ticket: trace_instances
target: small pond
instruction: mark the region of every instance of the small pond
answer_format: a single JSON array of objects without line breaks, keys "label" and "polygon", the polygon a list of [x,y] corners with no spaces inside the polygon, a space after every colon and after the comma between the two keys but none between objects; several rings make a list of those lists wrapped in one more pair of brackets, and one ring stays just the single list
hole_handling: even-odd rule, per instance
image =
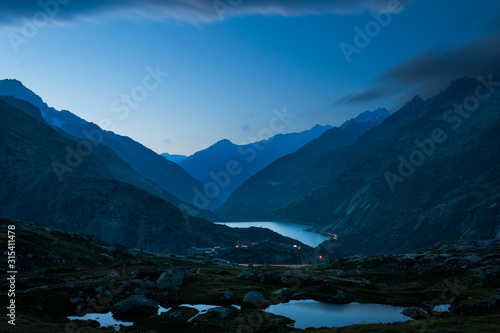
[{"label": "small pond", "polygon": [[383,323],[402,322],[410,320],[410,318],[401,314],[403,307],[378,304],[363,304],[359,303],[341,304],[336,304],[324,303],[312,300],[297,300],[270,306],[264,311],[279,315],[281,315],[295,320],[294,327],[302,329],[309,327],[339,327],[357,324]]},{"label": "small pond", "polygon": [[[363,304],[359,303],[341,304],[336,304],[324,303],[312,300],[297,300],[269,306],[265,311],[270,313],[287,317],[295,321],[294,328],[304,329],[308,327],[339,327],[357,324],[384,323],[401,322],[412,320],[402,314],[404,307],[378,304]],[[129,326],[133,325],[133,322],[127,322],[114,319],[111,312],[104,314],[91,313],[81,317],[75,316],[67,318],[71,320],[94,320],[100,323],[101,327],[113,327],[118,331],[120,325]],[[192,305],[188,304],[183,304],[179,306],[191,307],[200,311],[200,314],[216,306],[203,304]],[[168,311],[171,308],[164,308],[160,306],[158,310],[158,314]]]}]

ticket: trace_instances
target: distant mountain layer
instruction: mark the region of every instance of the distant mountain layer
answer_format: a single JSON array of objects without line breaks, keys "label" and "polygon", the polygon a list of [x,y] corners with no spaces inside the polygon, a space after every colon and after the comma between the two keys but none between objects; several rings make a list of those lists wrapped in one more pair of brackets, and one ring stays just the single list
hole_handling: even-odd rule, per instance
[{"label": "distant mountain layer", "polygon": [[[18,80],[0,80],[0,96],[13,96],[19,99],[27,101],[39,108],[45,120],[49,123],[80,139],[88,139],[91,134],[93,139],[112,149],[116,154],[144,177],[153,181],[163,189],[178,199],[192,205],[196,190],[203,191],[203,185],[186,172],[177,164],[168,160],[128,137],[118,135],[110,131],[105,131],[96,125],[88,122],[65,110],[59,111],[47,106],[40,97],[24,86]],[[204,217],[207,213],[200,212]]]},{"label": "distant mountain layer", "polygon": [[237,145],[227,140],[220,141],[206,149],[196,153],[179,163],[183,168],[195,178],[199,180],[211,190],[219,199],[223,201],[237,188],[252,175],[261,170],[274,161],[279,158],[295,151],[314,139],[318,137],[332,126],[321,126],[317,125],[311,129],[300,133],[279,134],[274,136],[269,139],[246,145]]},{"label": "distant mountain layer", "polygon": [[354,119],[346,122],[341,126],[329,129],[317,139],[313,140],[294,153],[284,156],[250,178],[240,186],[216,212],[226,220],[242,220],[266,218],[271,213],[286,206],[313,188],[323,180],[324,174],[322,166],[315,167],[319,160],[328,152],[338,147],[352,144],[361,134],[383,122],[390,115],[386,109],[377,109],[377,110],[364,112]]},{"label": "distant mountain layer", "polygon": [[104,240],[150,251],[184,254],[192,246],[233,246],[238,239],[253,241],[269,240],[290,245],[298,242],[265,229],[233,229],[193,217],[162,198],[164,194],[157,187],[158,195],[153,195],[156,185],[145,180],[126,163],[107,147],[90,142],[76,141],[67,134],[50,126],[42,118],[36,107],[25,102],[6,98],[13,103],[24,108],[19,110],[0,98],[0,216],[34,223],[38,225],[94,235]]},{"label": "distant mountain layer", "polygon": [[172,162],[179,163],[186,159],[188,156],[183,155],[171,154],[165,153],[159,154]]},{"label": "distant mountain layer", "polygon": [[[354,144],[327,151],[293,177],[276,178],[279,174],[266,172],[274,177],[264,178],[263,173],[257,174],[244,188],[247,193],[237,191],[239,201],[227,200],[235,207],[244,207],[246,216],[259,211],[263,205],[252,209],[244,205],[255,204],[249,194],[255,197],[269,196],[271,181],[278,184],[269,203],[275,210],[267,215],[268,219],[305,221],[318,225],[318,229],[338,235],[341,250],[348,254],[361,253],[402,252],[448,240],[499,238],[500,231],[500,91],[472,79],[464,78],[454,82],[440,94],[425,101],[417,96],[378,126],[361,135]],[[295,185],[305,189],[300,196],[292,196],[288,193]],[[283,175],[293,166],[288,165],[289,169],[281,169]]]}]

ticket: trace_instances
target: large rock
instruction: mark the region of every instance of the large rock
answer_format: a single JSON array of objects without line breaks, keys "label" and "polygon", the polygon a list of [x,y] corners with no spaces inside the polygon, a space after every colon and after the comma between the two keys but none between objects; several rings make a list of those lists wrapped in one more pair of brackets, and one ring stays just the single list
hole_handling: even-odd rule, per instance
[{"label": "large rock", "polygon": [[279,332],[288,331],[287,326],[295,322],[291,319],[257,310],[239,310],[233,307],[215,307],[195,317],[190,321],[195,327],[197,332],[248,332],[260,333],[269,332]]},{"label": "large rock", "polygon": [[264,309],[266,306],[266,301],[264,297],[261,293],[255,291],[251,291],[244,296],[241,306],[243,308],[252,309],[250,308]]},{"label": "large rock", "polygon": [[156,285],[158,289],[167,290],[178,290],[182,284],[185,275],[184,271],[180,268],[174,268],[176,269],[169,270],[161,274],[157,281],[156,280]]},{"label": "large rock", "polygon": [[146,298],[146,295],[135,294],[113,305],[111,309],[114,314],[125,316],[147,316],[152,315],[157,313],[158,308],[159,304],[157,301]]},{"label": "large rock", "polygon": [[422,319],[427,313],[426,311],[420,308],[416,307],[409,307],[404,309],[403,308],[402,314],[413,319]]}]

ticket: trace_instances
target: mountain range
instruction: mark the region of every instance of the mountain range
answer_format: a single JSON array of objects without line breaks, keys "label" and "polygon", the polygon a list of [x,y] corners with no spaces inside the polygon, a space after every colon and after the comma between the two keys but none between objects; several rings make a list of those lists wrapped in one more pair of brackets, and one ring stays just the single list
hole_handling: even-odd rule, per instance
[{"label": "mountain range", "polygon": [[[190,174],[195,178],[199,180],[206,186],[210,183],[217,186],[217,198],[223,201],[248,178],[264,168],[275,160],[295,151],[318,137],[332,127],[328,125],[324,126],[317,125],[309,130],[298,133],[280,134],[274,136],[268,139],[245,145],[237,145],[226,139],[222,140],[207,148],[192,155],[178,163]],[[234,164],[235,172],[229,172],[232,167]],[[210,208],[218,208],[212,204]]]},{"label": "mountain range", "polygon": [[500,234],[500,92],[485,80],[462,78],[451,83],[448,88],[426,101],[417,96],[380,124],[348,142],[343,141],[336,145],[332,144],[339,129],[332,129],[293,154],[283,157],[252,177],[236,190],[217,212],[226,219],[265,219],[283,221],[301,221],[314,225],[316,230],[337,235],[342,248],[347,254],[393,252],[401,252],[447,240],[499,238]]},{"label": "mountain range", "polygon": [[[216,211],[220,216],[227,220],[236,220],[259,219],[267,218],[270,213],[277,209],[284,207],[323,180],[323,164],[321,157],[337,147],[352,144],[361,134],[383,122],[391,114],[385,109],[381,108],[373,111],[367,111],[337,127],[329,129],[316,139],[311,141],[300,149],[277,160],[242,184],[228,199],[221,208]],[[317,165],[313,173],[308,169],[313,167]]]},{"label": "mountain range", "polygon": [[284,237],[269,230],[260,228],[234,229],[191,216],[186,211],[171,203],[176,200],[153,182],[144,178],[109,148],[92,140],[81,140],[47,123],[36,106],[13,97],[1,97],[0,103],[0,216],[30,222],[42,226],[86,234],[91,234],[107,241],[154,252],[185,254],[187,249],[193,246],[219,246],[232,247],[240,239],[256,242],[268,240],[281,244],[298,244],[296,240]]},{"label": "mountain range", "polygon": [[[226,139],[180,162],[191,166],[190,172],[203,179],[204,185],[179,166],[130,139],[102,129],[66,111],[57,111],[47,106],[39,97],[15,80],[0,80],[0,216],[32,222],[43,226],[96,235],[104,240],[157,252],[184,253],[191,246],[232,246],[238,238],[256,241],[271,240],[278,243],[291,244],[295,241],[264,229],[236,229],[215,225],[200,217],[216,219],[216,214],[189,205],[211,182],[228,193],[239,180],[243,182],[215,212],[226,221],[245,220],[292,221],[309,224],[314,231],[334,235],[344,254],[399,253],[449,240],[498,238],[500,234],[500,94],[490,79],[479,80],[464,78],[454,81],[442,92],[426,100],[417,96],[391,115],[384,109],[365,112],[338,127],[328,129],[318,126],[307,132],[276,136],[268,142],[238,147]],[[254,168],[240,159],[251,156],[262,165],[262,170],[253,169],[242,179],[236,169]],[[209,206],[216,208],[218,200],[213,200]],[[293,152],[278,158],[287,149]],[[245,156],[243,149],[254,149]],[[208,172],[209,179],[199,176]]]},{"label": "mountain range", "polygon": [[[104,130],[97,125],[87,121],[66,110],[60,111],[48,106],[41,98],[18,81],[8,80],[0,80],[0,96],[12,96],[30,103],[37,107],[46,121],[50,124],[77,138],[86,140],[90,137],[113,150],[119,157],[145,178],[151,180],[164,190],[174,196],[177,200],[176,205],[180,200],[192,206],[195,190],[202,191],[203,185],[186,172],[176,163],[170,161],[144,146],[128,137],[115,134],[111,131]],[[213,214],[197,209],[189,209],[191,214],[213,218]]]}]

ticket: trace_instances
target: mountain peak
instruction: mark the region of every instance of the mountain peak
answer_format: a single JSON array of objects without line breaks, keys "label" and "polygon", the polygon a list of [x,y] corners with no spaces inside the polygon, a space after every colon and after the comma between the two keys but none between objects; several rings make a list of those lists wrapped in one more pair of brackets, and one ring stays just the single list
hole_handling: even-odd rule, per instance
[{"label": "mountain peak", "polygon": [[42,112],[43,115],[45,110],[47,107],[47,103],[43,102],[42,98],[37,95],[31,90],[25,86],[21,81],[14,79],[5,79],[0,81],[0,95],[12,96],[19,99],[24,100],[34,105],[39,108]]},{"label": "mountain peak", "polygon": [[382,118],[387,118],[390,114],[387,109],[383,108],[378,108],[378,109],[371,111],[366,111],[358,115],[354,120],[359,123],[366,122],[373,122],[377,121]]},{"label": "mountain peak", "polygon": [[343,123],[340,127],[341,129],[345,129],[349,124],[354,123],[380,123],[388,117],[390,116],[390,114],[388,110],[384,108],[378,108],[378,109],[371,111],[367,111],[363,112],[356,117],[349,120]]},{"label": "mountain peak", "polygon": [[230,140],[226,139],[221,139],[223,140],[219,140],[218,143],[217,141],[215,145],[234,145]]}]

